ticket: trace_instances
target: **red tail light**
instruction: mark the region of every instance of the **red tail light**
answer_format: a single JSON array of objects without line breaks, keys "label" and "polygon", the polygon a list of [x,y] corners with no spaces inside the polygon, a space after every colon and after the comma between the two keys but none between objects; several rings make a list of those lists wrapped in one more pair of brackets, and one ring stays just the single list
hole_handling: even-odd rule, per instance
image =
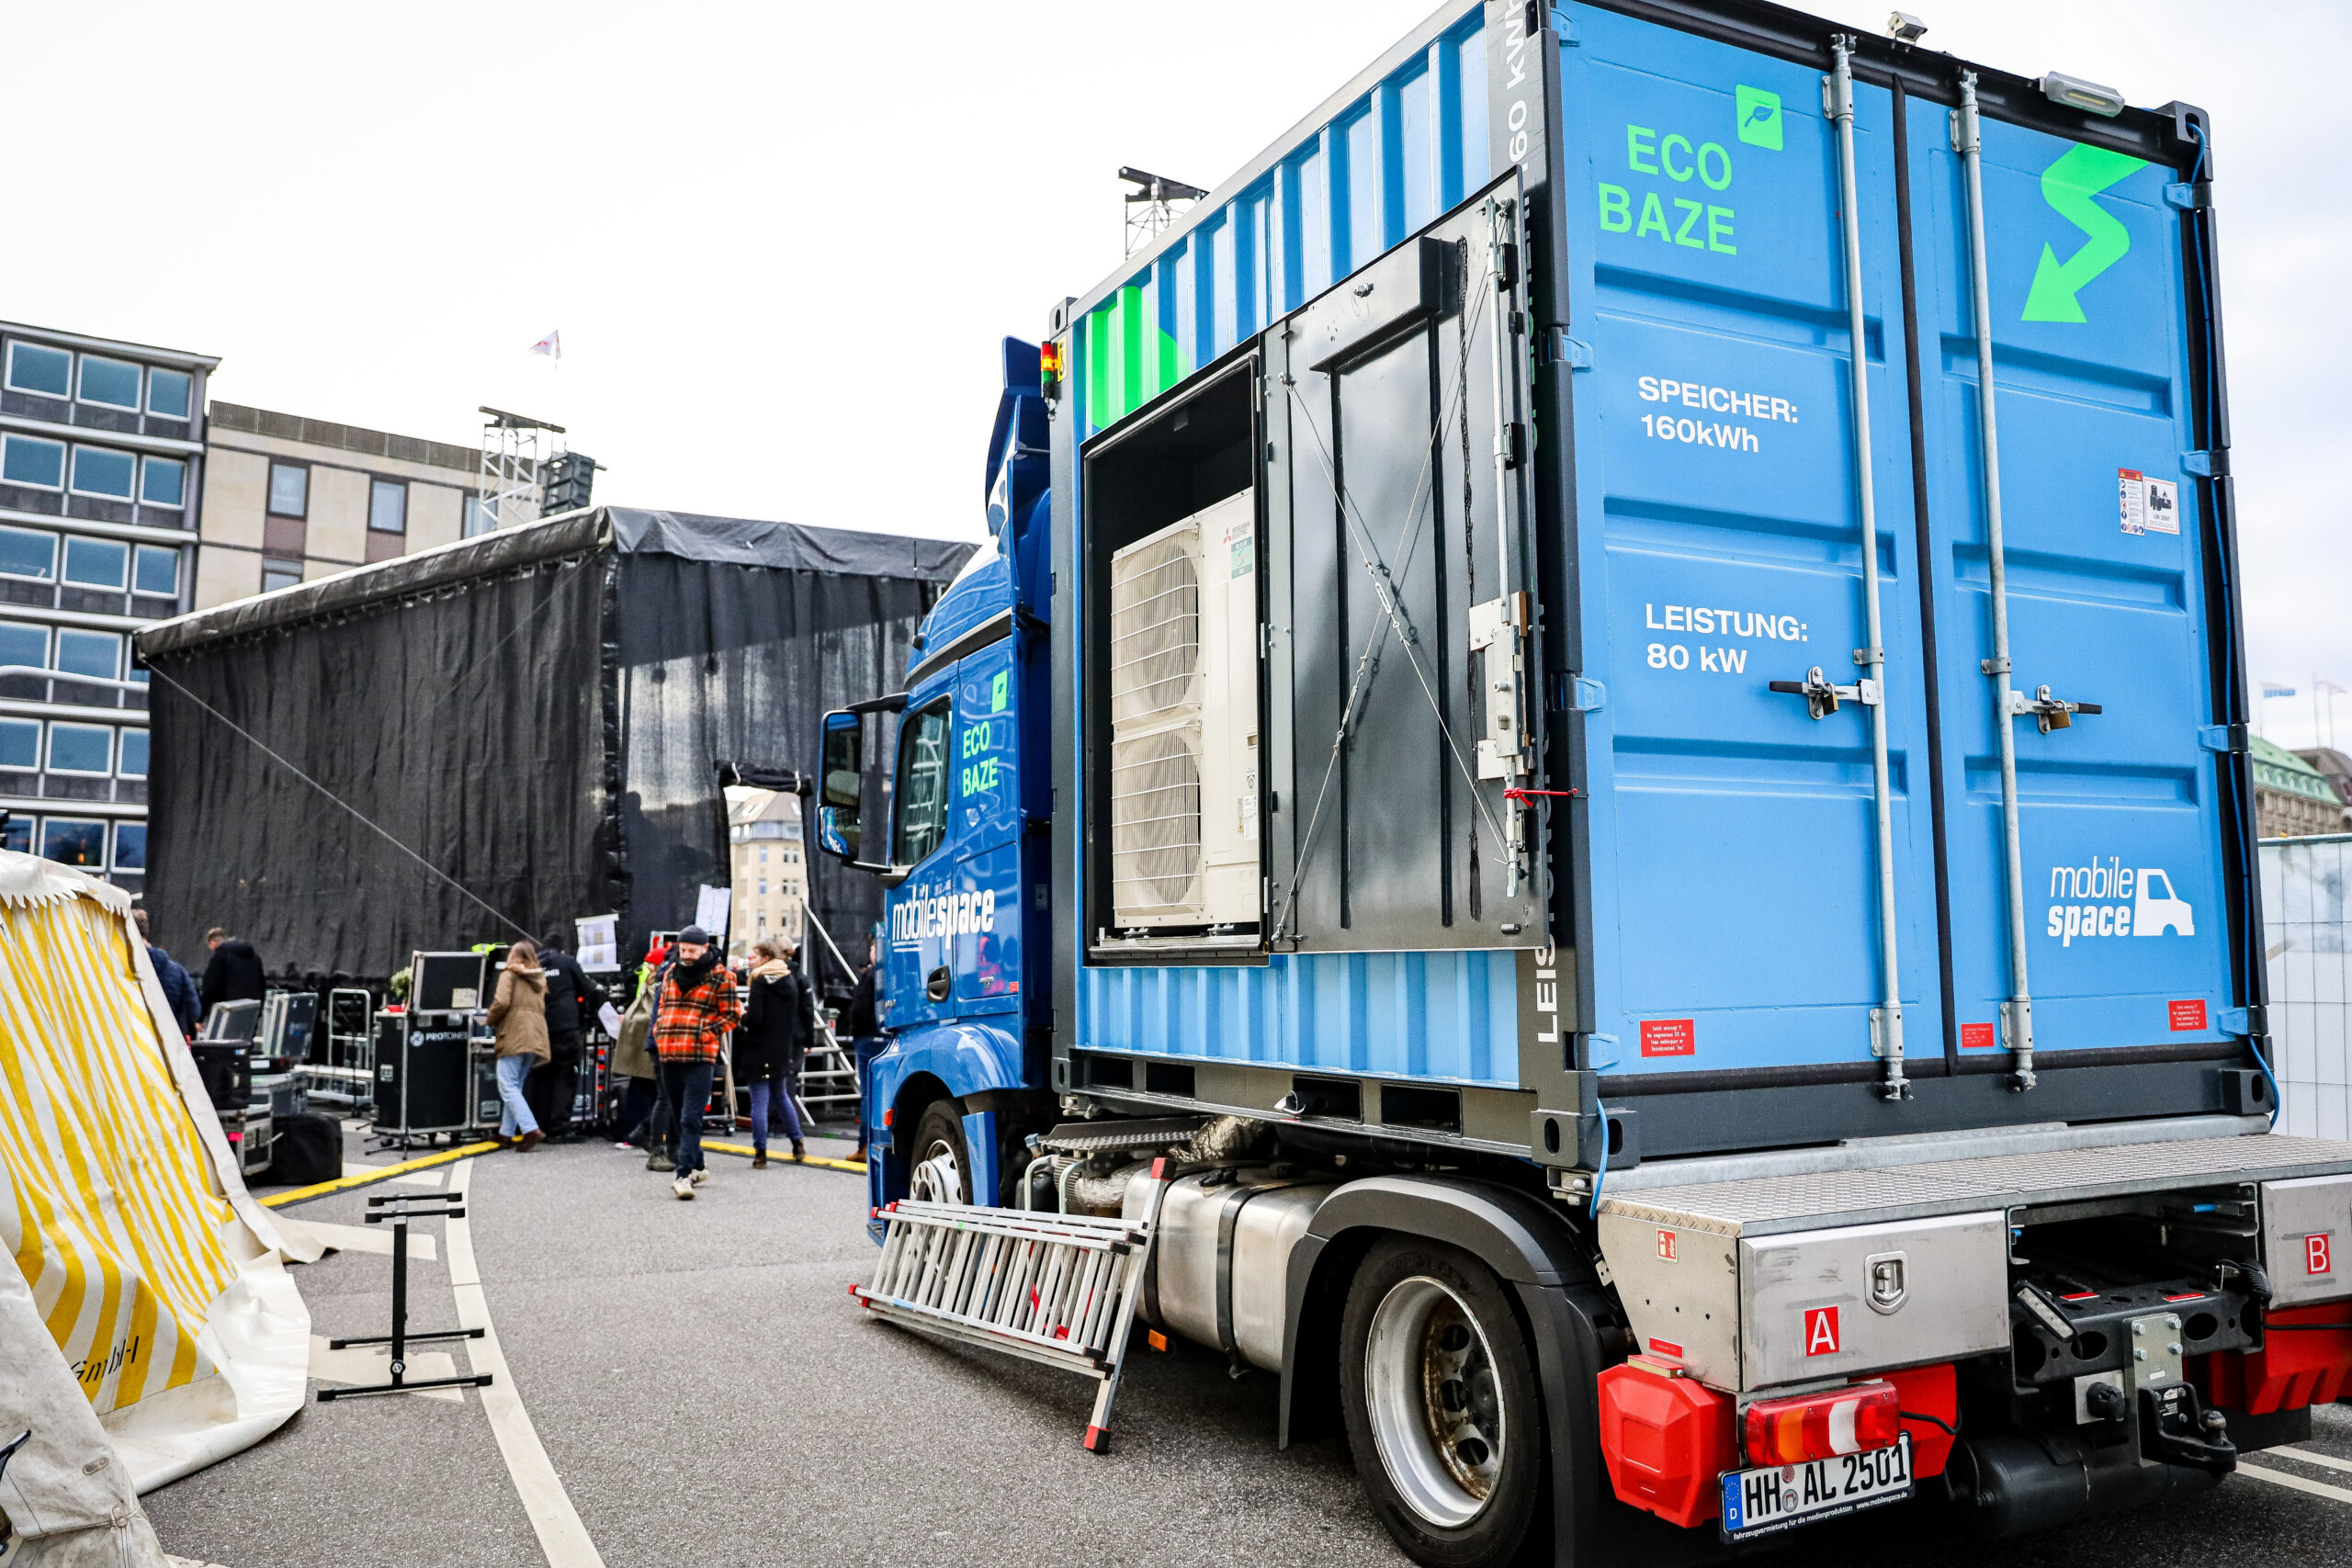
[{"label": "red tail light", "polygon": [[1743,1435],[1748,1465],[1789,1464],[1888,1447],[1896,1442],[1900,1424],[1897,1392],[1891,1383],[1872,1382],[1807,1395],[1756,1402],[1743,1414]]}]

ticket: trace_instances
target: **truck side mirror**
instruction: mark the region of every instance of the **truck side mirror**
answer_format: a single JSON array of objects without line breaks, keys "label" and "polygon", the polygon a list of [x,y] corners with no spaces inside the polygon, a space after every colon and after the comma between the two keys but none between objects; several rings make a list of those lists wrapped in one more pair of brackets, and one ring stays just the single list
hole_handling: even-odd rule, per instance
[{"label": "truck side mirror", "polygon": [[819,846],[836,857],[854,863],[861,859],[864,717],[855,712],[837,711],[827,714],[823,722],[818,830]]}]

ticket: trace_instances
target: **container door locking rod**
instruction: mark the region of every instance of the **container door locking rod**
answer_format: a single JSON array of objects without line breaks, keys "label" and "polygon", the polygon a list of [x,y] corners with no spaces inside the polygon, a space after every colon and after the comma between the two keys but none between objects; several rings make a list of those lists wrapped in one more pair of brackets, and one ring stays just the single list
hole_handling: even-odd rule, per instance
[{"label": "container door locking rod", "polygon": [[[1853,129],[1854,105],[1850,38],[1839,34],[1833,41],[1835,71],[1825,82],[1826,108],[1837,125],[1851,364],[1850,382],[1867,644],[1852,655],[1866,676],[1850,694],[1870,708],[1873,760],[1882,1004],[1872,1011],[1872,1048],[1885,1062],[1881,1095],[1891,1102],[1910,1097],[1905,1068],[1895,907],[1895,865],[1892,825],[1891,774],[1883,685],[1884,663],[1867,378],[1867,345]],[[1816,668],[1803,687],[1815,717],[1823,717],[1824,693],[1831,712],[1842,690],[1831,687]]]},{"label": "container door locking rod", "polygon": [[2001,1010],[2004,1032],[2013,1054],[2012,1089],[2030,1091],[2037,1082],[2028,970],[2028,948],[2013,719],[2034,713],[2042,733],[2069,725],[2073,712],[2099,712],[2098,705],[2053,702],[2045,685],[2033,704],[2010,686],[2011,666],[1995,399],[1994,359],[1980,162],[1981,141],[1975,73],[1963,71],[1960,76],[1961,102],[1951,120],[1952,143],[1964,166],[1972,269],[1972,306],[1979,381],[1978,411],[1993,637],[1993,657],[1980,662],[1984,674],[1991,680],[1998,735],[2012,995]]},{"label": "container door locking rod", "polygon": [[[1518,351],[1511,326],[1516,203],[1490,199],[1486,206],[1492,320],[1494,490],[1498,554],[1498,596],[1470,608],[1471,650],[1484,655],[1487,735],[1477,743],[1479,779],[1515,781],[1526,777],[1530,762],[1523,696],[1531,620],[1527,593],[1513,591],[1512,533],[1521,513],[1520,493],[1512,471],[1521,465],[1511,414]],[[1506,897],[1516,897],[1527,870],[1524,801],[1505,791]]]}]

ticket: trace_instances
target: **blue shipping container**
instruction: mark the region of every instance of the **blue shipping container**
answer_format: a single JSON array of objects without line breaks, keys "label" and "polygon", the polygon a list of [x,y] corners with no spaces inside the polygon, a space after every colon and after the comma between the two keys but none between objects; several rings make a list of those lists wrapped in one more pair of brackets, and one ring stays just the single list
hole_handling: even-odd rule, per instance
[{"label": "blue shipping container", "polygon": [[[2095,113],[2028,80],[1725,0],[1442,12],[1056,322],[1071,374],[1053,434],[1057,583],[1057,1084],[1260,1111],[1294,1082],[1307,1111],[1589,1165],[1612,1116],[1620,1157],[2015,1122],[2234,1109],[2264,1029],[2257,929],[2205,124],[2193,108]],[[1107,560],[1157,527],[1244,488],[1255,495],[1262,792],[1251,774],[1265,894],[1256,927],[1141,933],[1108,911]]]}]

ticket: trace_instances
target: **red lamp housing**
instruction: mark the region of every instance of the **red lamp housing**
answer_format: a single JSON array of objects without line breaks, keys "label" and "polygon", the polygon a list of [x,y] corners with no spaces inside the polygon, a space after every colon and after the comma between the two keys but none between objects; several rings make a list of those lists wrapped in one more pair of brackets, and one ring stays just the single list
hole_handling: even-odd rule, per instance
[{"label": "red lamp housing", "polygon": [[1894,1446],[1902,1427],[1897,1392],[1891,1382],[1874,1382],[1795,1397],[1757,1401],[1743,1412],[1743,1441],[1748,1465],[1788,1465]]}]

